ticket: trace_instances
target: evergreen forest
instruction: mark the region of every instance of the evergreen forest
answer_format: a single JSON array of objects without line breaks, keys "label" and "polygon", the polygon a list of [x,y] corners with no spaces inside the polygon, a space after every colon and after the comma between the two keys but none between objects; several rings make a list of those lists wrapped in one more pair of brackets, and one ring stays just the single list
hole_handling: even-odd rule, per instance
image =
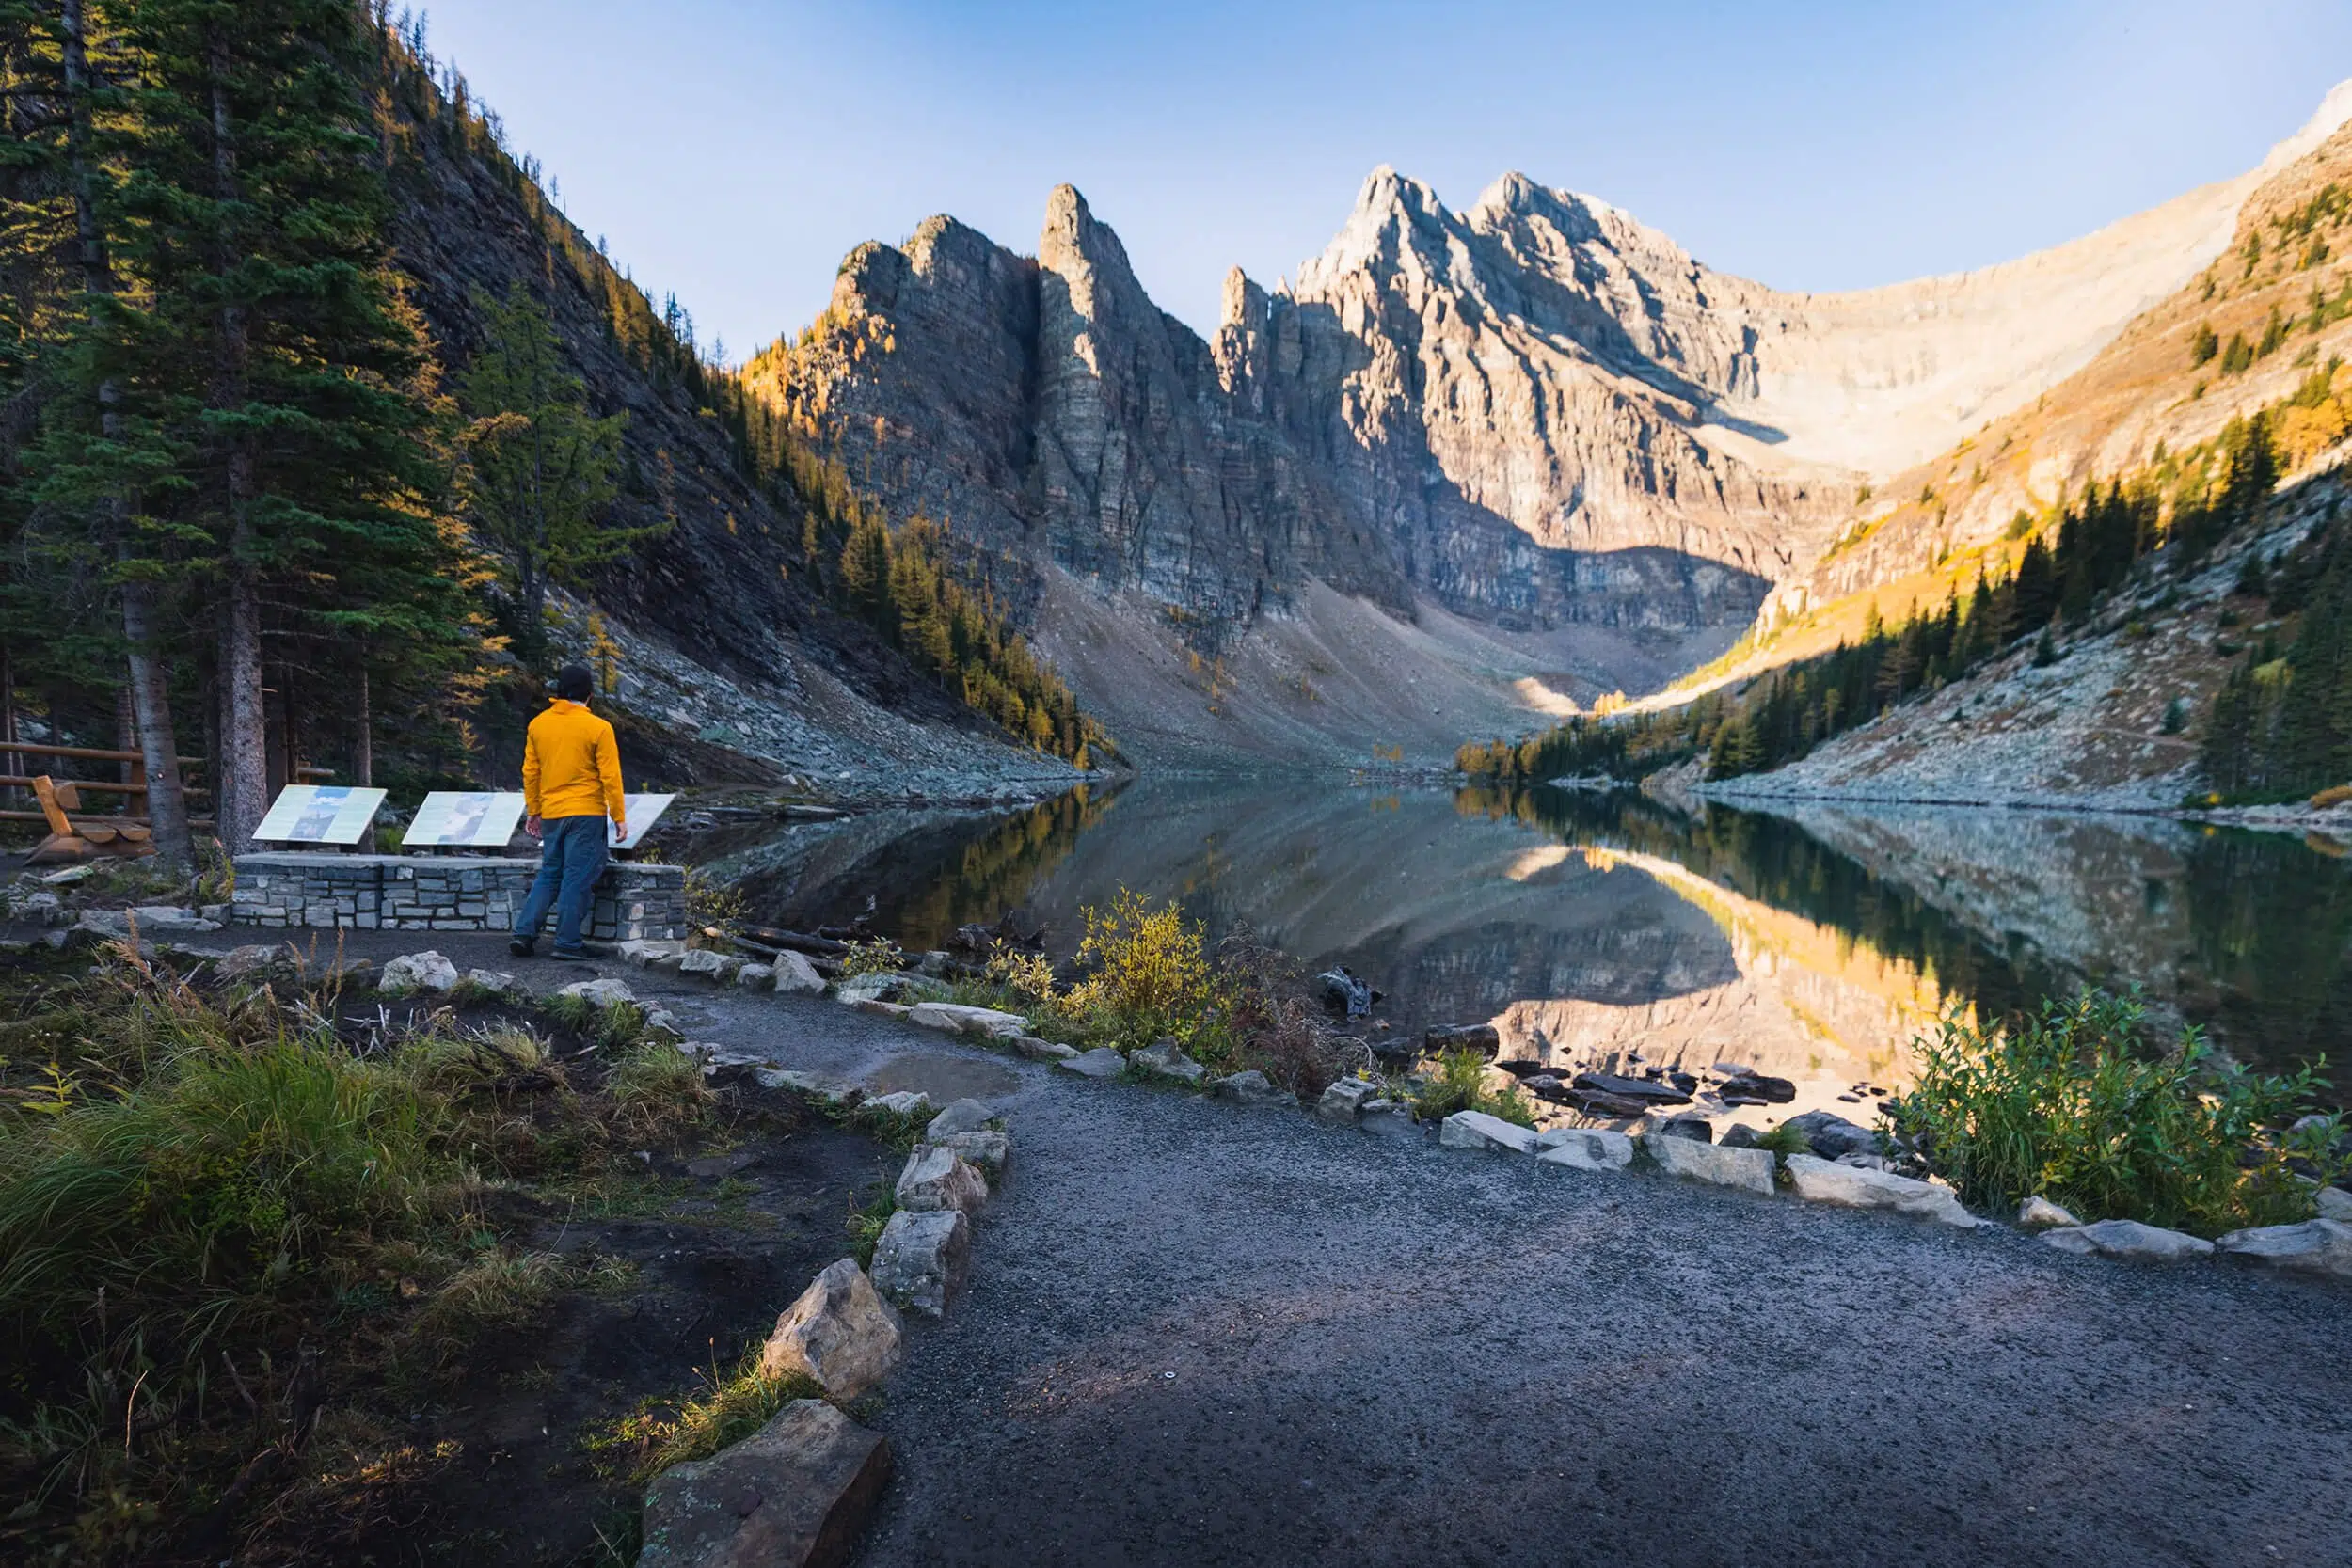
[{"label": "evergreen forest", "polygon": [[[2005,540],[2016,552],[1991,551],[1968,592],[1914,606],[1899,624],[1888,624],[1872,606],[1860,638],[1673,708],[1578,718],[1519,739],[1472,742],[1459,749],[1456,767],[1473,777],[1511,782],[1597,775],[1635,778],[1697,756],[1712,780],[1767,771],[1804,757],[1817,746],[2002,658],[2024,654],[2038,667],[2059,660],[2062,640],[2127,591],[2169,607],[2178,579],[2202,567],[2219,545],[2258,531],[2280,473],[2341,433],[2352,409],[2352,376],[2333,361],[2313,367],[2285,400],[2229,423],[2214,440],[2175,453],[2158,447],[2153,461],[2060,502],[2042,517],[2018,513]],[[2328,520],[2271,561],[2251,547],[2224,625],[2252,617],[2271,626],[2249,646],[2225,641],[2220,649],[2235,662],[2198,736],[2217,800],[2293,800],[2352,777],[2352,547],[2338,544],[2343,531]],[[2164,728],[2182,734],[2194,716],[2179,702],[2165,713]]]},{"label": "evergreen forest", "polygon": [[[768,425],[674,299],[660,308],[564,217],[461,76],[427,53],[422,21],[373,0],[0,0],[0,67],[9,124],[0,161],[0,736],[135,750],[159,849],[183,865],[204,832],[235,848],[248,842],[275,787],[317,764],[343,782],[483,775],[482,716],[532,704],[549,659],[548,596],[623,581],[676,524],[675,441],[633,426],[614,387],[582,374],[583,339],[557,315],[565,297],[589,301],[595,352],[616,359],[678,425],[713,432],[732,479],[803,527],[782,549],[817,614],[865,626],[948,693],[1033,747],[1082,763],[1107,751],[1067,690],[1012,629],[985,568],[935,523],[884,518],[828,459]],[[437,330],[421,301],[453,281],[409,255],[455,166],[481,174],[528,226],[537,274],[440,308],[469,338]]]}]

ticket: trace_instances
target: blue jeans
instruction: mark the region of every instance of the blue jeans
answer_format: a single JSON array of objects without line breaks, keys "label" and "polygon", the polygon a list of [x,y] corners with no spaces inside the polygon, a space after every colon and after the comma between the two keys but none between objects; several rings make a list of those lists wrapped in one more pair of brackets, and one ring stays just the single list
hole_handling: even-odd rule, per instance
[{"label": "blue jeans", "polygon": [[579,950],[592,905],[594,886],[608,863],[609,819],[599,815],[544,819],[542,825],[542,858],[539,870],[515,922],[515,936],[534,940],[539,934],[551,905],[557,912],[555,945],[559,951]]}]

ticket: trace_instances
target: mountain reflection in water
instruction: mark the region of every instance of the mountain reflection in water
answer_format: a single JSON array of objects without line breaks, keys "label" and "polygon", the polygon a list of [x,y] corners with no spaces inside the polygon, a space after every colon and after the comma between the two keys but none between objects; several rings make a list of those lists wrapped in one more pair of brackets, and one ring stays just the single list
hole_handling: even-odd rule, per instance
[{"label": "mountain reflection in water", "polygon": [[1794,806],[1785,816],[1713,806],[1691,816],[1630,792],[1389,789],[1322,780],[1147,779],[1116,792],[1082,789],[1019,814],[882,812],[695,848],[763,920],[803,928],[863,913],[911,949],[933,945],[957,926],[1019,909],[1062,952],[1075,942],[1084,906],[1107,904],[1120,886],[1180,902],[1216,936],[1245,922],[1314,969],[1343,962],[1390,993],[1380,1011],[1398,1029],[1491,1019],[1507,1032],[1508,1053],[1579,1063],[1637,1050],[1645,1065],[1742,1063],[1806,1083],[1812,1103],[1867,1083],[1889,1088],[1903,1076],[1908,1042],[1949,1005],[2004,1015],[2083,984],[2144,986],[2158,1015],[2202,1023],[2243,1061],[2282,1070],[2352,1037],[2352,867],[2298,841],[2143,817],[1897,807]]}]

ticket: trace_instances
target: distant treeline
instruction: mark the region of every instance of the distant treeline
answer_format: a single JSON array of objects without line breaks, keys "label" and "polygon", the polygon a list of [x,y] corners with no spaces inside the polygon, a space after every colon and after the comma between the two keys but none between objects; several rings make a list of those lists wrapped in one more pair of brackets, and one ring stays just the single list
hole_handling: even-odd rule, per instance
[{"label": "distant treeline", "polygon": [[[2037,664],[2058,659],[2057,632],[2087,622],[2095,608],[2153,556],[2182,576],[2199,565],[2224,536],[2253,520],[2279,478],[2282,461],[2310,457],[2312,427],[2338,424],[2352,388],[2339,363],[2330,360],[2278,405],[2232,420],[2214,440],[2171,454],[2160,443],[2151,463],[2060,504],[2040,520],[2020,511],[2007,537],[2025,544],[2012,571],[1996,578],[1980,569],[1972,590],[1889,625],[1872,609],[1861,639],[1667,711],[1578,719],[1520,739],[1468,743],[1457,752],[1456,766],[1473,776],[1517,781],[1600,774],[1635,778],[1695,756],[1705,756],[1709,779],[1764,771],[1796,761],[1820,743],[1999,658],[2032,638]],[[2342,652],[2341,610],[2324,595],[2322,564],[2307,550],[2285,564],[2312,586],[2312,609],[2296,646],[2310,645],[2303,667],[2279,656],[2239,671],[2213,717],[2209,736],[2230,723],[2245,767],[2293,751],[2295,779],[2344,776],[2344,725],[2294,718],[2284,673],[2304,668],[2300,691],[2334,697],[2344,668]],[[2217,771],[2218,786],[2232,793],[2255,786]],[[2188,715],[2175,710],[2167,724],[2180,728]]]},{"label": "distant treeline", "polygon": [[991,560],[977,548],[961,549],[944,526],[917,514],[893,528],[882,507],[859,492],[842,463],[809,450],[754,399],[747,404],[755,460],[771,479],[791,489],[803,514],[803,556],[832,602],[870,624],[921,670],[1029,745],[1084,768],[1117,752],[1050,666],[1036,657],[1017,631],[989,578]]}]

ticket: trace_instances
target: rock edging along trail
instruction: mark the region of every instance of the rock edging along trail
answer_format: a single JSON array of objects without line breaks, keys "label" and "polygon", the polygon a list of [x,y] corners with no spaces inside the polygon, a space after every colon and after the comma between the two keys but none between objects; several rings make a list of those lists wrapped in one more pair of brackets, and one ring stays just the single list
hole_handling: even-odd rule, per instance
[{"label": "rock edging along trail", "polygon": [[[1001,1180],[1010,1161],[1010,1136],[986,1104],[966,1098],[930,1117],[894,1189],[897,1209],[875,1243],[870,1269],[847,1257],[826,1267],[778,1318],[760,1353],[761,1377],[804,1381],[821,1396],[789,1401],[757,1431],[706,1458],[673,1465],[650,1482],[644,1500],[642,1568],[829,1568],[849,1560],[886,1485],[894,1461],[889,1441],[854,1421],[847,1410],[890,1377],[904,1354],[903,1311],[942,1320],[969,1281],[971,1221],[990,1196],[989,1173]],[[809,1091],[854,1112],[864,1101],[900,1118],[930,1111],[929,1096],[908,1092],[871,1099],[853,1088]],[[605,1001],[634,1001],[624,982],[599,979],[564,987],[560,994],[584,995],[598,987]],[[775,1079],[806,1088],[787,1072]]]},{"label": "rock edging along trail", "polygon": [[[1485,1113],[1462,1110],[1444,1118],[1437,1132],[1440,1148],[1516,1153],[1566,1168],[1596,1171],[1641,1170],[1747,1192],[1767,1200],[1789,1190],[1803,1202],[1877,1212],[1966,1229],[1992,1223],[1967,1210],[1948,1184],[1899,1175],[1861,1145],[1876,1141],[1867,1130],[1820,1112],[1803,1118],[1816,1152],[1778,1155],[1759,1148],[1715,1144],[1653,1116],[1638,1140],[1607,1129],[1565,1128],[1538,1132]],[[855,1009],[1051,1063],[1064,1073],[1102,1081],[1138,1079],[1244,1106],[1302,1109],[1302,1101],[1253,1069],[1213,1079],[1169,1039],[1127,1052],[1102,1046],[1084,1052],[1029,1036],[1027,1018],[1002,1010],[930,1000],[903,1004],[879,1000],[880,986],[842,987],[838,1000]],[[2054,1247],[2079,1255],[2143,1262],[2212,1259],[2352,1282],[2352,1194],[2328,1187],[2317,1216],[2301,1223],[2240,1229],[2211,1241],[2127,1221],[2051,1224],[2035,1216],[2066,1212],[2038,1196],[2026,1198],[2016,1222]],[[1331,1084],[1308,1110],[1315,1123],[1410,1137],[1422,1131],[1409,1106],[1386,1095],[1386,1085],[1359,1077]],[[740,961],[655,943],[632,943],[623,953],[630,961],[731,984],[745,971]],[[848,1086],[811,1079],[800,1086],[849,1093]],[[1432,1037],[1456,1037],[1465,1031],[1439,1029]]]}]

